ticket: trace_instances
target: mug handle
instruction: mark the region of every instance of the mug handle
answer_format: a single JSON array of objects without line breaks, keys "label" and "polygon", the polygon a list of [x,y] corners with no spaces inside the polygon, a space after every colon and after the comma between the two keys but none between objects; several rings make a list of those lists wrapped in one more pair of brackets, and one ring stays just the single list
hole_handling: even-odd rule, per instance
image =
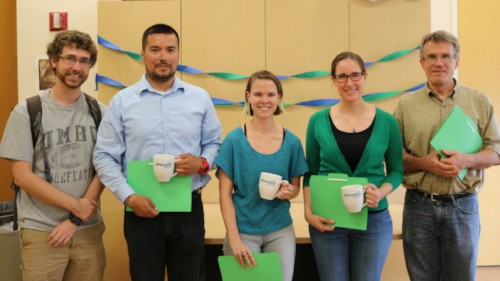
[{"label": "mug handle", "polygon": [[[281,184],[285,183],[289,184],[290,183],[286,180],[282,180],[280,183],[280,187],[281,185]],[[275,195],[274,197],[277,198],[278,192],[279,194],[280,189],[278,189],[278,191]]]},{"label": "mug handle", "polygon": [[363,185],[363,193],[364,203],[362,207],[363,208],[367,206],[366,199],[366,192],[368,188],[364,187],[367,185]]}]

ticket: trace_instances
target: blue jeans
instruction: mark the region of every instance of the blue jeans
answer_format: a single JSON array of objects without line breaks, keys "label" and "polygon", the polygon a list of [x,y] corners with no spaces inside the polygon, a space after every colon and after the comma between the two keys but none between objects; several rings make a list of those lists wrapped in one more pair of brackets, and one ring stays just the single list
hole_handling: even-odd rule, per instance
[{"label": "blue jeans", "polygon": [[387,209],[384,212],[368,214],[368,222],[366,231],[355,230],[342,228],[336,228],[331,232],[325,232],[321,233],[311,226],[309,227],[310,235],[320,278],[323,281],[376,281],[380,280],[380,276],[391,244],[393,231],[392,226],[392,219]]},{"label": "blue jeans", "polygon": [[406,263],[411,281],[468,281],[475,280],[476,262],[480,229],[477,193],[445,203],[435,202],[429,198],[425,199],[415,192],[406,191],[405,204],[403,215],[403,244]]}]

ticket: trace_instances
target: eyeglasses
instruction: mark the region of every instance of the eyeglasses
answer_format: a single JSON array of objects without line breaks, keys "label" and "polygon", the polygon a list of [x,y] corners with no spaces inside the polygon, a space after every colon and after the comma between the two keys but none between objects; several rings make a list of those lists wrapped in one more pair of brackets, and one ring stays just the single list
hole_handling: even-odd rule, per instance
[{"label": "eyeglasses", "polygon": [[434,54],[429,54],[424,57],[424,61],[429,64],[433,64],[437,63],[438,59],[440,59],[445,63],[449,63],[454,59],[457,57],[455,55],[447,54],[438,55]]},{"label": "eyeglasses", "polygon": [[362,73],[356,72],[354,72],[349,75],[343,74],[335,75],[333,76],[336,81],[342,83],[347,82],[348,78],[351,78],[351,81],[356,82],[356,81],[360,81],[365,74],[366,73],[360,72]]},{"label": "eyeglasses", "polygon": [[72,55],[69,55],[65,57],[61,56],[58,57],[63,60],[65,64],[70,66],[74,65],[78,62],[79,63],[81,67],[88,68],[90,67],[91,63],[90,59],[86,58],[82,58],[78,59],[77,57]]}]

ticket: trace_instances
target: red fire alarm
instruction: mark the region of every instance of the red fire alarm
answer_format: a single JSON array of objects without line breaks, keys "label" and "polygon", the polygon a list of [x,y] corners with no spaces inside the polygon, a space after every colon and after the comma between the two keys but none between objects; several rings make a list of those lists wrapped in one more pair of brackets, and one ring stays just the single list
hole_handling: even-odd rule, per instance
[{"label": "red fire alarm", "polygon": [[50,12],[49,15],[49,21],[50,31],[54,31],[65,30],[67,29],[67,12]]}]

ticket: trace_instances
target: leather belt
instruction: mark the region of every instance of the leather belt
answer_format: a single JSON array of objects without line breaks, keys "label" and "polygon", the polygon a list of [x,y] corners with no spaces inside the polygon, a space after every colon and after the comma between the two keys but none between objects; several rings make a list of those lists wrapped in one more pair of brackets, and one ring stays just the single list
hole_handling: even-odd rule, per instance
[{"label": "leather belt", "polygon": [[451,203],[457,200],[457,199],[466,197],[472,195],[472,193],[466,193],[446,194],[432,194],[422,191],[414,189],[410,189],[407,191],[414,192],[412,193],[419,195],[423,200],[428,199],[434,202]]}]

